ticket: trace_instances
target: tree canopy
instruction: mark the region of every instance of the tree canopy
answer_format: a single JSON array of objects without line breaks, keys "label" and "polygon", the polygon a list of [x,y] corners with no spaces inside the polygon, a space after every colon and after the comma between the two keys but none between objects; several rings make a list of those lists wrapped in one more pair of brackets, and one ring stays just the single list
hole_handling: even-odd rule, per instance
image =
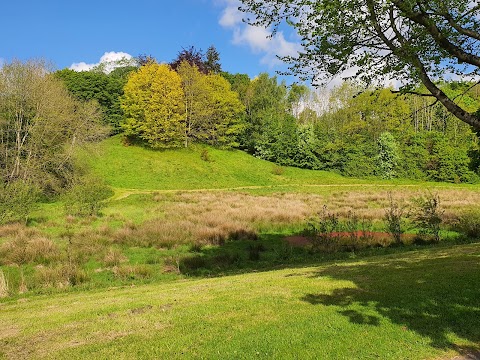
[{"label": "tree canopy", "polygon": [[127,136],[137,137],[145,141],[154,148],[165,148],[178,146],[185,132],[185,110],[183,105],[184,93],[182,89],[180,76],[166,64],[149,63],[143,66],[135,73],[131,75],[124,89],[124,95],[122,101],[122,108],[125,113],[125,120],[122,126]]},{"label": "tree canopy", "polygon": [[105,134],[105,129],[100,124],[100,110],[95,102],[81,102],[71,97],[61,80],[51,75],[43,62],[31,61],[24,63],[15,61],[5,64],[0,70],[0,185],[18,182],[35,185],[46,195],[57,193],[70,181],[76,169],[74,160],[75,150],[81,145],[93,140],[102,138]]},{"label": "tree canopy", "polygon": [[127,81],[129,74],[137,69],[135,66],[123,66],[115,69],[108,74],[102,71],[96,70],[78,72],[70,69],[65,69],[55,72],[55,76],[62,80],[69,91],[73,96],[79,100],[85,101],[96,100],[100,105],[103,115],[103,120],[106,125],[110,125],[112,133],[118,133],[121,129],[120,125],[123,118],[123,112],[120,105],[120,98],[123,94],[123,88]]},{"label": "tree canopy", "polygon": [[297,56],[285,58],[292,72],[315,81],[324,82],[333,77],[342,75],[347,70],[353,71],[354,77],[369,85],[380,79],[394,79],[403,82],[402,92],[412,92],[421,81],[431,96],[445,106],[447,110],[476,129],[480,130],[480,115],[476,112],[470,112],[461,107],[437,85],[437,80],[454,75],[477,75],[480,70],[480,6],[477,2],[461,0],[343,0],[339,1],[321,0],[242,0],[241,10],[254,15],[248,22],[254,25],[268,27],[273,26],[275,31],[283,24],[292,25],[301,38],[302,51]]},{"label": "tree canopy", "polygon": [[192,66],[196,66],[199,71],[204,74],[208,74],[213,73],[217,74],[221,72],[220,55],[216,49],[212,44],[204,55],[203,51],[200,49],[196,49],[193,45],[187,49],[183,48],[177,55],[177,57],[170,63],[171,69],[176,70],[184,62],[186,62]]}]

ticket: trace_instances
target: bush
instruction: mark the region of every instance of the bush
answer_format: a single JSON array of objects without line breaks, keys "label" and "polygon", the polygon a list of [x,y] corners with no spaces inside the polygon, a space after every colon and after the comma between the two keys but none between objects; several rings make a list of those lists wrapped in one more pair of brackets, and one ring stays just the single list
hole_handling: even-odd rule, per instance
[{"label": "bush", "polygon": [[250,244],[248,247],[248,259],[252,261],[259,261],[260,259],[260,253],[266,251],[265,247],[261,244]]},{"label": "bush", "polygon": [[475,239],[480,239],[480,210],[476,209],[472,209],[461,214],[454,229],[470,238]]},{"label": "bush", "polygon": [[21,181],[15,181],[15,182],[0,184],[0,224],[4,224],[9,222],[20,221],[26,223],[29,215],[35,207],[39,197],[39,190],[33,186]]},{"label": "bush", "polygon": [[279,176],[284,174],[284,168],[281,166],[275,165],[272,169],[272,174],[275,175]]},{"label": "bush", "polygon": [[440,226],[442,222],[442,216],[444,212],[440,207],[440,199],[437,193],[434,195],[430,194],[430,195],[414,199],[414,203],[417,205],[412,217],[413,222],[419,230],[419,234],[431,236],[435,242],[440,242]]},{"label": "bush", "polygon": [[335,241],[336,237],[336,233],[338,233],[340,226],[338,215],[332,212],[329,212],[326,205],[321,209],[323,210],[316,215],[318,216],[308,220],[306,229],[304,230],[304,234],[309,238],[312,243],[314,250],[318,250],[322,247],[331,247]]},{"label": "bush", "polygon": [[202,149],[200,156],[203,161],[207,162],[211,162],[212,160],[208,149],[207,148],[203,148],[205,149]]},{"label": "bush", "polygon": [[404,232],[404,225],[406,210],[405,206],[402,205],[395,201],[394,200],[391,194],[389,194],[389,207],[385,211],[384,219],[386,223],[386,230],[392,237],[394,241],[397,245],[402,243],[401,237]]},{"label": "bush", "polygon": [[70,215],[87,216],[98,215],[103,206],[106,199],[113,195],[113,191],[99,179],[91,176],[86,176],[75,181],[73,185],[66,193],[63,198],[66,210]]}]

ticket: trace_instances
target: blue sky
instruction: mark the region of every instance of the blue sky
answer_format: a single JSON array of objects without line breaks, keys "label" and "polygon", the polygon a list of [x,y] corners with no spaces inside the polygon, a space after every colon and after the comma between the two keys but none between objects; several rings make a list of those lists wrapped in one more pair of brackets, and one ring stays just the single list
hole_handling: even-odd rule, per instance
[{"label": "blue sky", "polygon": [[181,49],[191,46],[205,50],[211,45],[215,46],[220,53],[223,70],[244,73],[254,76],[261,72],[267,72],[274,74],[276,70],[286,69],[274,55],[293,55],[298,47],[293,35],[288,36],[280,33],[273,39],[267,39],[268,30],[249,27],[241,22],[242,16],[236,9],[239,5],[238,0],[185,0],[165,1],[143,0],[130,1],[116,0],[84,0],[80,2],[60,0],[28,1],[4,1],[0,15],[0,61],[10,61],[14,59],[26,60],[32,58],[42,58],[50,61],[59,69],[69,67],[76,63],[81,63],[80,68],[88,64],[97,64],[105,53],[109,53],[104,58],[113,59],[125,53],[134,56],[141,54],[151,54],[160,61],[170,62]]}]

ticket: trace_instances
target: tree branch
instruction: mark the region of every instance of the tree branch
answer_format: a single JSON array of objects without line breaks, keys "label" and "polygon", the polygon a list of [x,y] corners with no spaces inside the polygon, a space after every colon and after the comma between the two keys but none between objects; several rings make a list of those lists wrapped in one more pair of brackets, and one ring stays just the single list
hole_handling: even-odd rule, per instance
[{"label": "tree branch", "polygon": [[459,33],[474,39],[479,40],[480,40],[480,33],[477,32],[473,30],[467,29],[461,26],[456,22],[455,21],[451,15],[447,13],[443,14],[442,15],[454,29],[458,31]]},{"label": "tree branch", "polygon": [[420,93],[415,91],[401,90],[390,90],[391,93],[396,94],[410,94],[422,97],[435,97],[434,95],[430,94]]},{"label": "tree branch", "polygon": [[449,41],[432,20],[426,12],[414,12],[404,0],[392,0],[392,2],[398,9],[404,13],[406,17],[415,23],[422,26],[432,37],[433,40],[443,49],[460,61],[472,65],[480,67],[480,57],[465,51],[456,45]]}]

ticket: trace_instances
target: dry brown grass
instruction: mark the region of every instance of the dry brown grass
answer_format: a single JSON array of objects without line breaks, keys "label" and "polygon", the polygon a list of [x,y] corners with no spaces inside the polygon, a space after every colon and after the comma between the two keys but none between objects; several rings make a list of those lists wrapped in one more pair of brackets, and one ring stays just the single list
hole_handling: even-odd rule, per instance
[{"label": "dry brown grass", "polygon": [[48,263],[60,258],[60,251],[57,245],[51,240],[38,234],[35,230],[28,229],[26,230],[20,229],[13,238],[0,245],[0,264],[4,265],[13,264],[41,263]]},{"label": "dry brown grass", "polygon": [[113,267],[112,271],[115,276],[124,280],[131,279],[145,279],[150,277],[153,273],[152,269],[146,265],[138,264],[140,265],[124,265]]},{"label": "dry brown grass", "polygon": [[119,249],[109,248],[105,255],[103,259],[104,264],[109,267],[119,266],[120,264],[125,262],[128,260],[127,258]]},{"label": "dry brown grass", "polygon": [[[117,223],[123,217],[107,216],[98,228],[89,217],[84,221],[76,218],[66,219],[67,227],[63,234],[52,240],[37,229],[18,224],[11,224],[0,227],[0,265],[43,264],[36,267],[33,277],[12,280],[12,284],[0,283],[0,293],[4,285],[12,294],[12,286],[24,293],[28,288],[45,287],[64,287],[86,281],[87,275],[81,269],[85,263],[93,259],[111,270],[118,279],[143,278],[151,276],[151,266],[125,264],[127,259],[119,248],[126,246],[172,248],[181,245],[189,245],[191,249],[201,249],[203,245],[222,244],[226,241],[255,239],[258,233],[283,231],[288,232],[299,231],[305,227],[306,220],[321,211],[324,205],[342,219],[348,218],[352,211],[360,218],[374,223],[377,229],[385,214],[385,210],[389,205],[389,193],[395,201],[411,205],[411,199],[427,194],[417,188],[395,188],[390,191],[383,188],[332,188],[318,194],[304,193],[284,193],[264,195],[256,195],[247,193],[211,191],[153,195],[157,205],[146,210],[158,216],[139,225],[127,219],[119,230],[112,227],[113,220]],[[445,222],[449,224],[458,223],[461,216],[466,210],[477,208],[480,201],[480,192],[470,188],[447,188],[436,188],[434,192],[439,195]],[[388,246],[388,240],[366,238],[352,242],[343,239],[340,248],[355,247]],[[181,265],[177,257],[167,261],[162,258],[154,264],[164,264],[165,271],[178,272]],[[235,259],[219,259],[219,261],[235,261]]]},{"label": "dry brown grass", "polygon": [[0,268],[0,298],[4,298],[9,296],[9,287],[8,282],[2,270]]},{"label": "dry brown grass", "polygon": [[[223,244],[227,239],[244,238],[255,238],[258,232],[266,231],[301,225],[306,219],[319,212],[325,205],[340,218],[346,218],[353,211],[361,218],[375,222],[382,221],[389,203],[390,193],[394,201],[412,206],[412,199],[427,193],[411,188],[401,188],[391,191],[368,188],[351,190],[333,190],[323,194],[290,193],[259,196],[245,193],[231,192],[189,192],[172,194],[155,194],[154,198],[158,203],[155,213],[161,214],[161,218],[147,221],[141,225],[127,224],[121,229],[112,234],[112,238],[115,243],[149,247],[170,248],[180,244]],[[454,222],[461,209],[475,206],[480,200],[480,192],[466,189],[446,189],[436,189],[441,201],[441,207],[445,210],[444,217],[447,222]]]},{"label": "dry brown grass", "polygon": [[80,284],[87,281],[88,279],[87,273],[74,264],[68,263],[64,263],[62,264],[58,264],[50,267],[42,266],[37,266],[34,278],[35,285],[38,287],[50,287],[63,288]]},{"label": "dry brown grass", "polygon": [[152,246],[170,248],[180,244],[221,244],[230,239],[255,239],[259,230],[300,223],[310,211],[306,203],[291,196],[258,196],[236,193],[223,193],[205,192],[203,193],[189,193],[179,194],[168,201],[161,195],[155,195],[155,199],[161,204],[156,212],[163,214],[162,218],[147,221],[138,227],[128,224],[113,234],[113,241],[120,244],[127,244],[146,247]]},{"label": "dry brown grass", "polygon": [[[389,194],[391,194],[394,201],[407,204],[412,206],[412,199],[422,196],[428,196],[429,192],[420,190],[413,188],[398,188],[400,189],[390,191],[384,190],[380,191],[373,189],[334,192],[325,197],[326,203],[331,210],[345,212],[349,210],[355,210],[360,216],[364,216],[370,219],[375,220],[383,218],[384,210],[389,204]],[[441,202],[441,207],[445,210],[447,218],[452,217],[459,213],[462,209],[476,207],[480,200],[480,192],[468,189],[460,189],[438,188],[431,192],[433,194],[438,194]]]}]

